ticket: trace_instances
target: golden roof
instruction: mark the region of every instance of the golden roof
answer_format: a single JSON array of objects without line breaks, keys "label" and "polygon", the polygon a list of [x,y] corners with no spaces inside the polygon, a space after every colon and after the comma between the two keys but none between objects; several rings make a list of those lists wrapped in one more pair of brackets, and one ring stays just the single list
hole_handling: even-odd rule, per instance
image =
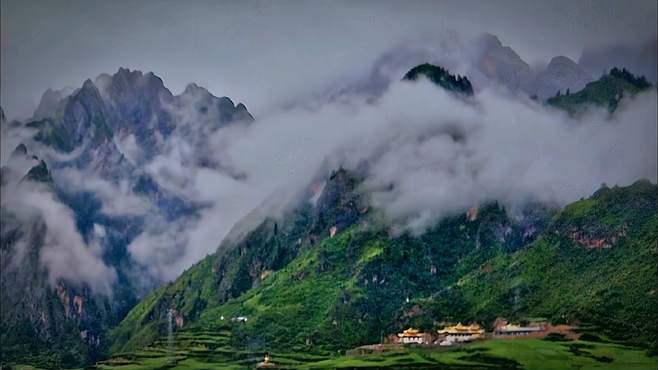
[{"label": "golden roof", "polygon": [[416,337],[424,335],[424,334],[417,329],[411,328],[409,328],[398,334],[398,337]]},{"label": "golden roof", "polygon": [[460,323],[453,326],[448,326],[438,331],[439,334],[483,334],[484,330],[479,324],[475,323],[468,325],[464,325]]}]

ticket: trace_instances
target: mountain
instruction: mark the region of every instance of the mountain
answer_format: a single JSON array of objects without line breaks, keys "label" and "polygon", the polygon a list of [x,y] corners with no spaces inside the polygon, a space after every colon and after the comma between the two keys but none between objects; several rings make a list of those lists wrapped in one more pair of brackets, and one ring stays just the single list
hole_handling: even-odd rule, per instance
[{"label": "mountain", "polygon": [[[161,217],[169,222],[196,216],[199,206],[168,189],[144,169],[155,157],[165,152],[168,139],[174,137],[194,149],[191,159],[212,166],[217,166],[204,156],[212,147],[208,137],[221,128],[234,124],[249,124],[254,119],[243,104],[235,104],[227,97],[217,97],[193,83],[180,95],[173,95],[156,75],[122,68],[112,75],[104,74],[93,80],[87,79],[81,87],[69,92],[49,90],[45,93],[33,119],[6,125],[2,115],[3,147],[14,138],[20,139],[10,157],[2,159],[2,289],[1,294],[2,348],[0,352],[0,364],[18,360],[48,368],[74,367],[92,363],[105,356],[109,344],[106,335],[144,295],[160,284],[159,278],[148,274],[128,250],[130,243],[148,228],[154,219]],[[66,278],[76,273],[61,273],[55,280],[43,257],[54,244],[79,245],[97,255],[103,269],[116,272],[116,278],[107,292],[79,279]],[[142,204],[148,204],[148,210],[138,214],[109,212],[115,199],[107,198],[90,186],[100,182],[125,190]],[[81,240],[62,231],[59,223],[72,216],[71,234],[80,234]],[[40,217],[39,213],[54,210],[66,213],[60,219]],[[37,199],[47,203],[35,205],[38,211],[34,216],[27,204]],[[67,179],[72,171],[84,174],[84,179]],[[80,266],[80,271],[93,266]]]},{"label": "mountain", "polygon": [[494,202],[445,219],[419,235],[392,235],[382,214],[368,205],[366,194],[359,191],[359,176],[340,169],[329,178],[316,207],[307,203],[278,220],[268,219],[244,236],[222,244],[217,251],[184,273],[177,281],[156,291],[133,309],[113,332],[113,352],[124,354],[155,342],[167,333],[168,324],[191,340],[211,333],[230,332],[224,344],[235,351],[329,353],[379,341],[384,336],[410,326],[431,330],[438,321],[479,321],[490,327],[499,315],[514,319],[545,317],[555,323],[577,322],[611,338],[649,347],[657,339],[652,328],[658,322],[651,304],[655,299],[656,186],[644,180],[625,188],[601,189],[590,198],[572,204],[560,210],[536,204],[528,207],[522,218],[510,218],[504,208]]},{"label": "mountain", "polygon": [[[364,96],[371,101],[380,96],[393,82],[398,80],[399,75],[420,64],[433,64],[449,70],[464,69],[476,91],[481,90],[493,84],[503,86],[511,90],[544,100],[554,95],[559,90],[577,91],[593,80],[591,70],[588,66],[579,64],[564,56],[557,56],[551,59],[545,67],[530,66],[511,46],[504,45],[496,35],[485,34],[473,40],[466,42],[455,35],[446,37],[434,38],[413,43],[405,43],[380,55],[373,64],[370,70],[364,78],[357,78],[354,82],[344,81],[322,94],[321,98],[331,101],[349,96]],[[598,69],[595,74],[601,73]]]},{"label": "mountain", "polygon": [[[646,289],[656,279],[647,265],[655,258],[655,185],[643,181],[626,188],[602,189],[590,198],[565,207],[531,202],[513,211],[494,201],[449,215],[419,233],[404,232],[371,204],[363,179],[367,177],[367,165],[357,170],[337,169],[313,184],[279,216],[268,216],[259,208],[237,224],[213,253],[184,272],[176,281],[164,285],[128,247],[143,234],[162,234],[148,258],[177,259],[179,255],[160,246],[187,229],[206,207],[166,185],[167,170],[154,174],[152,167],[169,151],[181,148],[174,160],[179,167],[212,168],[240,181],[240,175],[231,174],[211,152],[218,150],[214,136],[228,126],[248,127],[254,119],[245,106],[190,83],[180,95],[172,94],[157,75],[122,68],[113,75],[100,75],[64,97],[52,92],[44,100],[44,109],[35,119],[2,127],[25,133],[2,168],[2,291],[0,364],[28,363],[44,368],[83,367],[114,353],[118,362],[130,363],[137,352],[148,358],[144,345],[168,343],[164,337],[186,337],[186,355],[206,351],[208,343],[222,343],[222,352],[213,354],[215,360],[273,350],[329,355],[360,345],[382,341],[382,337],[411,325],[430,330],[438,321],[477,320],[489,327],[498,315],[520,320],[541,315],[555,322],[579,322],[607,338],[645,347],[656,341],[650,329],[657,317],[646,308],[656,293]],[[599,81],[588,83],[581,92],[549,99],[549,104],[579,112],[588,103],[604,104],[649,87],[646,80],[616,68]],[[515,52],[490,38],[484,64],[496,78],[516,77],[516,89],[534,75],[526,73]],[[439,87],[462,96],[474,95],[470,80],[430,63],[412,67],[403,79],[427,78]],[[109,212],[107,208],[116,199],[92,188],[71,186],[97,184],[122,189],[148,206],[138,214]],[[57,254],[55,262],[71,259],[79,265],[54,275],[44,256],[54,244],[82,247],[71,254]],[[571,61],[556,57],[547,69],[545,81],[572,73],[565,85],[581,74]],[[93,278],[106,273],[111,276],[107,288]],[[51,235],[62,230],[60,222],[65,222],[70,233]],[[72,170],[82,177],[66,181]],[[14,203],[29,200],[27,208]],[[170,233],[171,225],[184,225]],[[81,278],[75,273],[92,270]]]},{"label": "mountain", "polygon": [[512,253],[534,238],[544,228],[553,212],[552,208],[538,206],[528,210],[520,220],[510,219],[502,207],[494,203],[444,220],[420,236],[409,235],[391,236],[381,214],[368,205],[367,196],[359,191],[359,176],[340,169],[330,176],[315,207],[307,203],[278,220],[268,219],[241,238],[221,245],[216,252],[186,272],[174,283],[160,289],[132,310],[113,334],[113,351],[124,351],[146,345],[165,333],[169,309],[173,311],[180,328],[200,328],[211,330],[228,324],[231,317],[248,316],[249,324],[234,328],[235,345],[245,344],[257,348],[311,348],[338,349],[378,341],[381,333],[399,329],[405,323],[404,314],[414,305],[405,303],[407,297],[413,301],[430,295],[455,282],[459,276],[495,256]]},{"label": "mountain", "polygon": [[559,56],[551,59],[545,70],[538,72],[535,78],[526,89],[533,95],[535,95],[542,100],[544,100],[555,95],[557,91],[565,91],[568,89],[575,92],[584,88],[586,84],[593,80],[591,76],[581,67],[569,58],[563,56]]},{"label": "mountain", "polygon": [[44,92],[36,109],[34,113],[32,118],[35,120],[44,119],[55,115],[60,108],[63,103],[65,98],[73,93],[75,89],[71,88],[66,88],[58,90],[54,90],[49,88]]},{"label": "mountain", "polygon": [[653,86],[642,76],[637,77],[625,69],[619,69],[615,67],[596,81],[589,83],[581,90],[574,93],[558,91],[556,95],[547,100],[548,104],[565,110],[573,114],[582,112],[592,106],[596,106],[606,108],[611,112],[615,111],[621,99],[627,96],[632,96],[642,91],[649,89]]},{"label": "mountain", "polygon": [[[82,363],[89,363],[102,358],[104,344],[99,333],[106,329],[108,323],[119,319],[110,307],[109,301],[78,285],[72,285],[62,280],[54,287],[49,284],[49,273],[39,260],[50,243],[46,220],[40,217],[25,218],[24,213],[30,210],[7,207],[3,201],[0,235],[2,239],[2,266],[0,319],[1,363],[18,361],[48,368],[72,367]],[[27,153],[24,146],[20,146],[14,152],[15,160],[22,160],[34,164],[18,184],[18,188],[39,187],[39,200],[57,199],[50,171],[45,162],[34,158]],[[21,176],[11,169],[3,168],[3,197],[16,195],[19,190],[7,184],[7,177]]]},{"label": "mountain", "polygon": [[497,36],[490,34],[484,34],[477,42],[477,47],[478,52],[474,62],[476,69],[487,77],[513,90],[522,90],[525,86],[533,77],[533,72],[530,66],[509,46],[504,46]]},{"label": "mountain", "polygon": [[[627,187],[603,187],[591,197],[568,205],[555,216],[544,233],[531,247],[518,252],[507,259],[495,259],[462,277],[452,290],[451,295],[457,295],[466,302],[466,317],[492,317],[503,314],[508,317],[545,317],[555,322],[576,321],[589,324],[589,330],[619,340],[656,349],[658,314],[656,310],[656,200],[658,187],[643,179]],[[432,302],[434,306],[440,308],[440,302]]]},{"label": "mountain", "polygon": [[405,74],[404,80],[414,81],[423,76],[428,79],[436,85],[448,91],[467,96],[473,96],[473,88],[468,78],[457,75],[455,76],[449,73],[449,71],[439,66],[437,66],[427,63],[416,66]]}]

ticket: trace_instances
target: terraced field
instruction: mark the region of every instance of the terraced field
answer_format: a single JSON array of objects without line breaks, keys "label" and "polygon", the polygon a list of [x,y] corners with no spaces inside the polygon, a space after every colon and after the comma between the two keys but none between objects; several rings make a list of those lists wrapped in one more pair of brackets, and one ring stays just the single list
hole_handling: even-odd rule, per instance
[{"label": "terraced field", "polygon": [[[231,333],[228,329],[217,331],[184,331],[176,332],[170,344],[169,338],[162,338],[149,346],[133,352],[116,354],[109,360],[98,363],[95,368],[106,370],[114,369],[127,370],[162,369],[243,369],[254,368],[256,364],[262,360],[266,353],[259,351],[238,350],[230,346]],[[276,360],[277,364],[285,368],[297,368],[305,364],[330,359],[326,355],[270,353]]]},{"label": "terraced field", "polygon": [[[503,369],[507,370],[526,369],[593,369],[603,370],[610,369],[647,370],[656,368],[657,357],[650,357],[642,350],[610,343],[599,343],[580,341],[554,342],[534,339],[517,339],[513,340],[492,340],[450,349],[405,348],[388,352],[358,356],[332,356],[328,354],[296,353],[269,353],[280,369],[439,369],[452,370]],[[264,352],[234,349],[231,345],[231,332],[227,330],[212,331],[182,331],[175,334],[171,345],[167,338],[163,338],[152,345],[134,352],[116,354],[112,359],[98,363],[96,369],[109,370],[188,369],[254,369],[257,363],[263,359]]]}]

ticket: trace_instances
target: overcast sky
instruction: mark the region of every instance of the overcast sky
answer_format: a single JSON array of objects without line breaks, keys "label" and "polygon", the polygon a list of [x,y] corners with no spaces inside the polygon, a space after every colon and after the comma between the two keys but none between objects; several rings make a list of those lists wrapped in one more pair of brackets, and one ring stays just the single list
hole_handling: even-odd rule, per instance
[{"label": "overcast sky", "polygon": [[379,54],[399,42],[437,35],[452,29],[468,37],[487,32],[498,35],[504,44],[512,46],[529,64],[545,61],[556,55],[566,55],[577,61],[583,48],[609,44],[632,43],[656,39],[657,5],[656,0],[610,1],[483,1],[240,1],[230,2],[208,1],[45,1],[1,0],[1,89],[0,102],[9,117],[30,116],[45,88],[79,87],[84,79],[106,72],[113,73],[121,66],[153,72],[161,77],[174,94],[180,93],[188,83],[194,81],[206,87],[216,95],[226,95],[245,103],[256,116],[286,96],[312,90],[339,76],[366,70]]}]

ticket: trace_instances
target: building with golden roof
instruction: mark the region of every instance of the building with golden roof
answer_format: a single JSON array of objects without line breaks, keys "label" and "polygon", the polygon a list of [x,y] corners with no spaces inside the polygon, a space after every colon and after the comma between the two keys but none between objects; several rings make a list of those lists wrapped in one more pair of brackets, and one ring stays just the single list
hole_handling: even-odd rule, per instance
[{"label": "building with golden roof", "polygon": [[397,334],[398,340],[399,343],[408,344],[426,344],[429,342],[428,338],[429,336],[417,329],[409,328],[400,333]]},{"label": "building with golden roof", "polygon": [[443,337],[443,340],[439,343],[442,345],[451,345],[456,342],[469,342],[475,340],[484,338],[485,331],[479,324],[475,323],[469,325],[465,325],[458,323],[457,325],[447,326],[437,331],[439,335]]}]

